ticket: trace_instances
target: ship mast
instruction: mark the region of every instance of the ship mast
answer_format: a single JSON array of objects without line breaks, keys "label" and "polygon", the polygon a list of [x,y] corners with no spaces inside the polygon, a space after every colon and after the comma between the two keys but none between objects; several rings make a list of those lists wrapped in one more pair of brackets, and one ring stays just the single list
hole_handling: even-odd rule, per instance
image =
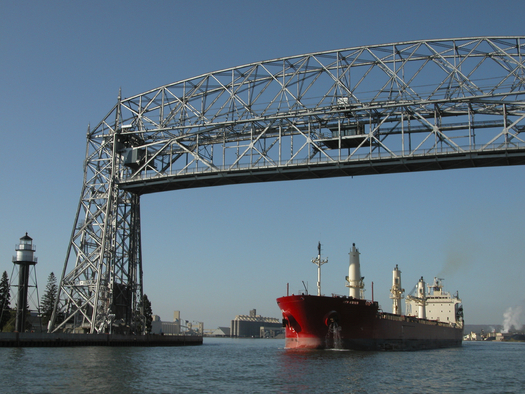
[{"label": "ship mast", "polygon": [[390,289],[391,295],[390,297],[393,301],[393,314],[401,314],[401,300],[403,297],[404,290],[401,285],[401,272],[396,263],[396,265],[393,271],[393,281],[391,291]]},{"label": "ship mast", "polygon": [[[406,297],[407,305],[407,314],[409,314],[409,304],[410,306],[410,316],[416,316],[421,319],[426,319],[427,310],[426,312],[427,304],[427,296],[425,292],[425,280],[421,277],[413,290],[416,290],[417,295],[409,295]],[[433,295],[430,299],[436,299]],[[417,305],[417,313],[415,308]],[[436,319],[439,320],[439,318]]]},{"label": "ship mast", "polygon": [[350,288],[349,292],[349,296],[354,298],[359,299],[363,298],[364,286],[364,277],[361,277],[359,255],[360,253],[353,242],[352,248],[349,254],[350,255],[349,274],[346,278],[347,282],[346,287]]},{"label": "ship mast", "polygon": [[317,282],[318,296],[321,296],[321,265],[322,265],[328,262],[328,259],[322,260],[321,259],[321,245],[319,241],[318,246],[318,255],[314,260],[313,258],[312,263],[316,264],[318,268],[318,280]]},{"label": "ship mast", "polygon": [[417,295],[416,302],[418,306],[418,317],[421,319],[426,319],[426,304],[425,283],[423,277],[421,277],[417,285]]}]

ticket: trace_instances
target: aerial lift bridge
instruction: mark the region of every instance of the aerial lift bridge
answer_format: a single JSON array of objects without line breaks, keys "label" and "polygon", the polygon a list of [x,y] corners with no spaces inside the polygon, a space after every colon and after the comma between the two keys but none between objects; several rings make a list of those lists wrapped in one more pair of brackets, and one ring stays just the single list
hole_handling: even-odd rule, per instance
[{"label": "aerial lift bridge", "polygon": [[88,130],[83,185],[64,265],[50,332],[139,332],[143,326],[140,304],[143,290],[140,218],[140,198],[142,194],[189,188],[258,182],[521,164],[525,163],[525,67],[524,63],[525,37],[480,37],[402,42],[319,52],[264,61],[208,73],[157,88],[128,98],[118,97],[115,105],[96,126]]}]

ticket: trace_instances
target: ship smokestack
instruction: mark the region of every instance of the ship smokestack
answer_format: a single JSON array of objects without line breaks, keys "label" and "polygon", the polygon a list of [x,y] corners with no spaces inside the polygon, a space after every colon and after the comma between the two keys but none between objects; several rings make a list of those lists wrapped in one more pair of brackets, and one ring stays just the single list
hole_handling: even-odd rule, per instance
[{"label": "ship smokestack", "polygon": [[363,284],[364,277],[361,277],[359,255],[361,255],[353,242],[352,248],[350,252],[349,274],[346,278],[347,282],[346,287],[349,287],[349,296],[354,298],[359,299],[363,297],[363,293],[364,283]]},{"label": "ship smokestack", "polygon": [[393,271],[393,279],[390,298],[393,300],[393,314],[398,314],[398,315],[402,314],[401,309],[401,300],[403,297],[404,290],[401,285],[401,272],[398,267],[398,265],[396,265]]}]

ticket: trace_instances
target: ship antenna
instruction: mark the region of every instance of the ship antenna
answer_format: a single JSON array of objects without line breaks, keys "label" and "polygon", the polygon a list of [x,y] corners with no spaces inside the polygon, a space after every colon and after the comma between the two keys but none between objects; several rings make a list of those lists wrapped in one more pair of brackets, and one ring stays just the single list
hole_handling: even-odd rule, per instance
[{"label": "ship antenna", "polygon": [[318,280],[317,282],[318,296],[321,296],[321,265],[322,265],[328,262],[328,259],[322,260],[321,257],[321,244],[319,241],[318,246],[318,256],[314,259],[311,261],[318,266]]}]

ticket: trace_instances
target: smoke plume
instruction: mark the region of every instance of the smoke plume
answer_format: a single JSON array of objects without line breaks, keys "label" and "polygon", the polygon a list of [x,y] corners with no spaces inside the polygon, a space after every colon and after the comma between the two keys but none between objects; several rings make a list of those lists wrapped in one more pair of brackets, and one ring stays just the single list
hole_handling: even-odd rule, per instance
[{"label": "smoke plume", "polygon": [[452,278],[461,270],[467,270],[472,264],[474,259],[473,252],[477,249],[474,247],[464,247],[468,243],[464,242],[464,243],[460,245],[456,243],[452,243],[448,245],[446,252],[446,258],[445,263],[441,270],[438,274],[438,277],[448,278]]},{"label": "smoke plume", "polygon": [[503,317],[504,318],[503,325],[502,333],[508,333],[513,326],[515,330],[519,330],[523,325],[524,310],[523,305],[517,305],[519,306],[510,307],[504,312]]}]

